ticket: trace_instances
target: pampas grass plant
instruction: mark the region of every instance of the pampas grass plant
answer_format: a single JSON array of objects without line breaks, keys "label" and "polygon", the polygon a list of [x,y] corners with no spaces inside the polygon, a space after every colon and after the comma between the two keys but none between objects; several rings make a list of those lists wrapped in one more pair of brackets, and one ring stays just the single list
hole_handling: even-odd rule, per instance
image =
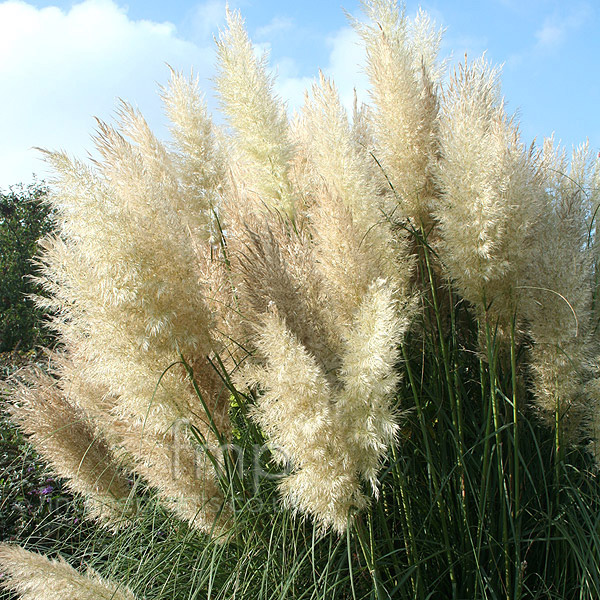
[{"label": "pampas grass plant", "polygon": [[[128,588],[14,546],[2,546],[0,562],[8,578],[2,584],[28,599],[54,597],[78,584],[84,597],[309,599],[360,598],[523,598],[590,599],[600,596],[600,488],[596,479],[600,433],[597,277],[600,164],[583,145],[568,162],[564,151],[549,139],[540,150],[523,144],[515,116],[507,114],[499,86],[499,72],[482,58],[466,61],[450,74],[438,57],[441,34],[422,11],[412,21],[393,0],[364,0],[365,22],[353,22],[366,47],[372,102],[347,115],[333,82],[321,74],[293,118],[276,95],[265,57],[257,58],[239,13],[231,12],[217,42],[217,89],[227,124],[219,128],[211,120],[195,80],[173,71],[170,84],[161,91],[174,138],[168,145],[156,138],[137,109],[122,103],[116,127],[99,121],[96,143],[101,159],[88,165],[59,153],[46,153],[57,174],[50,199],[59,232],[43,242],[38,279],[49,297],[37,300],[47,309],[62,343],[53,355],[50,372],[13,382],[11,412],[49,465],[92,507],[89,514],[106,525],[80,549],[70,548],[64,559],[74,565],[86,565]],[[39,542],[22,540],[33,551]]]}]

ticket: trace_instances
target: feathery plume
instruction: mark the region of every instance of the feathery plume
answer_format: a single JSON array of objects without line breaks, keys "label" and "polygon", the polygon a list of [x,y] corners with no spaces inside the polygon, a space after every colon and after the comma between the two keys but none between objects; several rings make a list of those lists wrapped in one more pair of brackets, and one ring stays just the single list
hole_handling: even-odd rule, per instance
[{"label": "feathery plume", "polygon": [[590,154],[584,146],[573,151],[570,168],[564,150],[555,147],[551,138],[544,143],[542,167],[545,180],[545,203],[544,218],[536,226],[526,291],[531,299],[525,304],[530,336],[534,343],[531,352],[531,365],[534,376],[535,401],[545,419],[571,438],[581,424],[590,420],[590,416],[586,388],[593,374],[592,363],[597,347],[593,334],[592,312],[593,298],[593,250],[591,245],[589,224],[592,204],[586,189],[588,185],[586,165]]},{"label": "feathery plume", "polygon": [[10,409],[11,415],[30,440],[37,451],[59,477],[65,478],[68,486],[73,492],[83,496],[89,516],[107,527],[115,529],[125,524],[132,511],[132,506],[128,501],[131,491],[127,480],[107,442],[82,410],[70,403],[65,397],[53,378],[41,372],[30,372],[26,379],[16,384],[13,391],[14,403]]},{"label": "feathery plume", "polygon": [[40,554],[28,551],[16,545],[0,544],[0,570],[8,579],[0,582],[2,588],[19,593],[21,600],[63,600],[68,597],[77,600],[135,600],[135,596],[128,587],[105,579],[89,567],[84,575],[80,573],[72,567],[61,557],[57,559],[50,559]]},{"label": "feathery plume", "polygon": [[369,482],[375,495],[378,491],[377,477],[386,452],[395,439],[398,426],[398,415],[393,402],[399,379],[397,364],[399,357],[399,345],[411,322],[412,311],[406,307],[400,312],[392,289],[382,280],[377,280],[371,285],[358,309],[351,327],[343,333],[345,349],[339,376],[341,386],[336,404],[338,420],[353,454],[356,468],[364,480]]},{"label": "feathery plume", "polygon": [[332,527],[340,533],[346,528],[352,511],[366,506],[366,500],[361,490],[357,473],[353,466],[345,440],[335,418],[330,385],[315,360],[288,329],[274,307],[264,318],[257,343],[258,349],[265,358],[265,365],[248,367],[239,376],[240,384],[259,389],[261,393],[252,415],[278,451],[276,455],[281,462],[290,464],[293,472],[282,480],[280,488],[286,503],[297,510],[311,515],[324,527]]},{"label": "feathery plume", "polygon": [[293,187],[289,175],[294,149],[291,143],[288,121],[284,104],[273,94],[273,81],[266,71],[267,56],[257,59],[239,13],[227,10],[227,29],[222,32],[217,43],[218,57],[216,88],[221,100],[223,110],[235,132],[234,141],[239,149],[247,176],[246,184],[253,189],[267,206],[282,211],[293,218],[296,211]]},{"label": "feathery plume", "polygon": [[354,27],[364,40],[367,54],[367,70],[372,88],[374,131],[376,142],[376,156],[396,193],[396,203],[400,202],[401,216],[413,219],[417,226],[429,223],[430,200],[437,195],[432,170],[437,158],[439,141],[437,132],[439,103],[436,90],[441,77],[441,68],[436,61],[442,32],[435,32],[425,13],[421,12],[412,24],[395,3],[385,0],[363,0],[363,10],[372,23],[366,25],[355,20]]},{"label": "feathery plume", "polygon": [[[199,382],[210,410],[222,431],[228,430],[228,396],[206,359],[218,346],[213,336],[214,318],[211,305],[205,298],[205,279],[211,259],[210,223],[196,212],[200,201],[185,203],[185,184],[179,180],[179,169],[171,153],[158,141],[139,112],[124,103],[121,108],[121,131],[100,122],[97,143],[102,159],[91,168],[70,160],[62,153],[48,155],[59,175],[57,190],[50,199],[59,212],[62,236],[45,241],[41,280],[52,298],[44,301],[56,312],[55,324],[75,364],[83,370],[76,385],[82,403],[92,404],[90,381],[101,392],[98,408],[85,407],[98,418],[113,446],[124,449],[126,440],[115,424],[127,421],[134,430],[142,426],[149,436],[159,437],[180,419],[188,419],[207,439],[212,434],[204,408],[196,396],[182,366],[176,364],[182,355],[206,381]],[[215,483],[211,465],[205,465],[210,472],[194,480],[194,493],[201,498],[198,480]],[[208,177],[204,196],[216,194],[217,181]],[[152,483],[160,489],[170,487],[167,480],[162,487],[157,480],[167,472],[158,468]],[[128,456],[137,466],[139,455]],[[109,397],[111,407],[102,406]]]},{"label": "feathery plume", "polygon": [[175,153],[171,158],[177,174],[180,190],[178,197],[173,199],[186,209],[183,212],[195,240],[208,241],[206,236],[211,234],[212,238],[219,237],[214,230],[213,213],[218,209],[225,184],[228,161],[219,138],[219,134],[207,111],[206,104],[198,88],[198,79],[193,77],[186,78],[180,73],[172,70],[170,84],[161,91],[166,111],[172,125],[171,130],[175,144]]},{"label": "feathery plume", "polygon": [[361,481],[367,481],[377,495],[377,476],[387,449],[394,440],[397,427],[397,415],[392,403],[399,376],[395,368],[398,357],[398,346],[410,322],[411,312],[400,315],[394,293],[383,279],[370,286],[350,326],[338,332],[339,361],[340,367],[335,373],[325,373],[314,357],[290,330],[273,304],[263,318],[256,344],[264,364],[244,368],[237,377],[240,384],[260,391],[252,415],[270,441],[279,451],[280,460],[290,466],[291,472],[283,478],[280,487],[286,504],[303,513],[312,515],[323,528],[331,527],[338,532],[344,531],[355,512],[367,506],[367,498],[361,490]]},{"label": "feathery plume", "polygon": [[439,250],[442,261],[461,295],[476,307],[480,313],[492,317],[492,326],[509,327],[516,313],[527,266],[527,257],[532,241],[532,227],[540,215],[541,188],[535,156],[523,149],[516,125],[505,113],[499,90],[498,72],[481,59],[468,66],[461,66],[454,75],[446,94],[441,125],[443,156],[439,164],[438,179],[442,194],[435,212],[441,231]]}]

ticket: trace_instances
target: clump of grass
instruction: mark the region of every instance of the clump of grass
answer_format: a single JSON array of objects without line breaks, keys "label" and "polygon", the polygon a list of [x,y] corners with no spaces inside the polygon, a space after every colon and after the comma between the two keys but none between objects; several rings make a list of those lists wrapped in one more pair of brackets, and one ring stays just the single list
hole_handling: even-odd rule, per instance
[{"label": "clump of grass", "polygon": [[[373,106],[358,108],[350,119],[332,82],[321,75],[296,119],[289,120],[262,59],[257,59],[238,13],[230,13],[218,43],[219,71],[217,86],[229,127],[214,126],[194,82],[175,72],[163,95],[173,126],[173,146],[158,141],[138,112],[123,104],[118,128],[100,123],[96,142],[103,160],[88,166],[59,153],[48,154],[58,173],[50,201],[58,217],[59,235],[46,240],[39,277],[63,347],[52,359],[53,380],[24,381],[16,388],[14,413],[51,463],[88,502],[110,497],[124,510],[105,513],[113,532],[101,530],[68,558],[75,566],[84,563],[143,598],[173,598],[595,598],[599,592],[598,522],[600,491],[595,474],[598,429],[597,250],[595,217],[599,202],[600,164],[584,145],[570,162],[548,142],[541,153],[522,144],[515,117],[506,114],[496,71],[482,59],[460,66],[445,88],[438,53],[440,35],[422,12],[412,21],[390,0],[365,0],[366,24],[355,23],[366,45]],[[74,436],[61,437],[55,412],[43,410],[49,398]]]}]

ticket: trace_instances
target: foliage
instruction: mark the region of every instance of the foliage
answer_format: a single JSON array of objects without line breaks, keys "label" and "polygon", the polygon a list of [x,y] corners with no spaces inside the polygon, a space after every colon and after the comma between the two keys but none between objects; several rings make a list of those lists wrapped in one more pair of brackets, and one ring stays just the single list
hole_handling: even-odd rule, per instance
[{"label": "foliage", "polygon": [[0,352],[6,352],[17,348],[26,351],[38,345],[47,345],[53,337],[42,321],[43,311],[37,308],[29,296],[40,292],[39,287],[28,278],[35,272],[32,260],[38,251],[38,241],[52,231],[51,207],[44,202],[47,191],[44,185],[33,184],[27,187],[12,187],[8,193],[0,194]]},{"label": "foliage", "polygon": [[[333,83],[322,75],[308,94],[302,113],[289,120],[262,59],[257,58],[238,14],[230,13],[218,43],[218,90],[229,129],[213,125],[194,81],[174,72],[163,96],[173,127],[173,144],[160,143],[137,110],[123,103],[117,128],[100,122],[96,143],[102,159],[88,166],[61,153],[47,153],[59,176],[49,200],[57,214],[58,234],[43,241],[40,307],[53,312],[62,348],[50,355],[50,373],[34,369],[13,385],[11,415],[52,468],[83,501],[85,513],[99,528],[79,547],[55,545],[74,567],[84,563],[103,577],[88,576],[30,552],[0,544],[0,561],[10,589],[67,589],[76,582],[89,597],[103,589],[144,598],[418,599],[511,598],[593,599],[600,595],[600,486],[596,476],[600,439],[600,404],[597,211],[600,204],[600,163],[584,145],[570,159],[548,139],[541,150],[526,149],[499,93],[498,72],[481,59],[460,66],[446,84],[437,54],[441,37],[422,12],[412,21],[390,0],[364,0],[367,23],[354,23],[366,46],[373,105],[356,108],[350,120]],[[30,539],[28,550],[48,550],[39,540]]]}]

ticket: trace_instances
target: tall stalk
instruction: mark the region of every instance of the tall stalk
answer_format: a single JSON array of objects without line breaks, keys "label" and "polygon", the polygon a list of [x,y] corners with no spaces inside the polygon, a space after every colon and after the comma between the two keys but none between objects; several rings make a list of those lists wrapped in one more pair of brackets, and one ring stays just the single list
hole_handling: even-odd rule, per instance
[{"label": "tall stalk", "polygon": [[511,587],[510,582],[510,558],[508,534],[508,522],[506,500],[505,478],[503,460],[503,448],[497,389],[498,381],[496,369],[497,365],[496,346],[495,336],[492,336],[488,317],[486,313],[485,323],[486,335],[486,341],[490,374],[490,400],[492,411],[496,446],[495,450],[497,459],[497,481],[500,504],[502,523],[502,543],[504,563],[504,573],[505,577],[504,586],[506,593],[507,600],[510,600],[510,591]]},{"label": "tall stalk", "polygon": [[511,368],[512,395],[513,439],[513,481],[514,485],[513,490],[513,522],[515,530],[515,566],[516,570],[515,591],[515,599],[521,598],[522,588],[521,551],[521,512],[520,501],[521,489],[520,466],[520,435],[519,412],[519,404],[517,390],[517,365],[516,360],[515,319],[513,319],[511,327],[510,346]]}]

